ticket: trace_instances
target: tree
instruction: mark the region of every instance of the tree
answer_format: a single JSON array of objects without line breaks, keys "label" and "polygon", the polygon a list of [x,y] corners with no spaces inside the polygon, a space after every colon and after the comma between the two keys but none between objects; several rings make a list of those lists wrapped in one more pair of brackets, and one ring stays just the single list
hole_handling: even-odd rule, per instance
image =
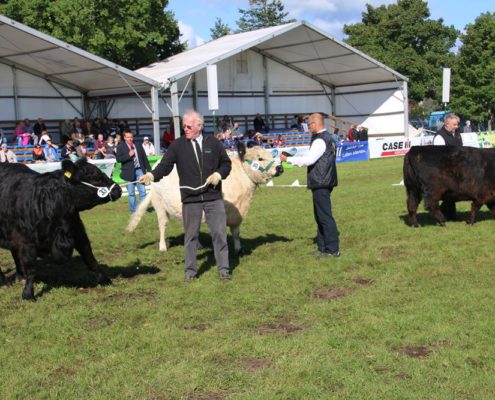
[{"label": "tree", "polygon": [[465,118],[480,122],[488,120],[493,123],[495,114],[495,13],[486,12],[480,15],[473,24],[467,24],[465,34],[461,35],[462,46],[459,51],[458,62],[452,73],[454,77],[452,88],[452,100],[450,106]]},{"label": "tree", "polygon": [[455,43],[459,33],[453,26],[448,27],[444,25],[442,19],[436,20],[429,19],[430,14],[427,2],[419,0],[398,0],[396,4],[383,5],[376,8],[367,4],[367,11],[362,13],[362,22],[356,24],[344,26],[344,31],[347,36],[346,42],[409,78],[409,98],[414,101],[420,101],[426,98],[432,98],[439,101],[441,97],[442,79],[442,67],[449,67],[454,64],[455,54],[451,51]]},{"label": "tree", "polygon": [[110,2],[87,0],[7,0],[5,4],[0,4],[0,13],[36,29],[133,70],[182,51],[185,46],[179,42],[180,32],[173,14],[164,10],[169,0],[114,0]]},{"label": "tree", "polygon": [[224,23],[223,23],[222,19],[217,17],[213,28],[210,28],[211,35],[211,39],[217,39],[223,36],[229,35],[232,32],[228,25]]},{"label": "tree", "polygon": [[274,0],[270,1],[266,0],[249,0],[249,10],[240,9],[238,10],[241,16],[236,22],[238,26],[238,32],[244,32],[267,27],[280,25],[295,21],[295,19],[286,19],[288,12],[284,12],[284,4],[279,0]]}]

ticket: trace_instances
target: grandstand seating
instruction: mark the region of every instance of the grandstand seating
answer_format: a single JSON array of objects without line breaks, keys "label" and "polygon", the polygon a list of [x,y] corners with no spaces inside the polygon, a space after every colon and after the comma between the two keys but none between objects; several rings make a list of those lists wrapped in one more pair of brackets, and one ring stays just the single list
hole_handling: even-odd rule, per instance
[{"label": "grandstand seating", "polygon": [[[33,162],[32,155],[32,149],[35,147],[32,145],[27,145],[25,146],[8,146],[8,149],[12,150],[16,156],[19,163],[24,163],[24,164]],[[87,150],[87,157],[91,157],[94,153],[96,149],[89,147]],[[61,158],[60,156],[62,148],[60,147],[57,151],[60,160]]]}]

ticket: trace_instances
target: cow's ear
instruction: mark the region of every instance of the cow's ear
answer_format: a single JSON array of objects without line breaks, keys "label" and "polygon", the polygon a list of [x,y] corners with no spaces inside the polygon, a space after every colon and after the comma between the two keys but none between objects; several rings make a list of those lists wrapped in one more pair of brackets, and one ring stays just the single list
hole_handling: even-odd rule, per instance
[{"label": "cow's ear", "polygon": [[239,159],[240,157],[241,161],[243,161],[246,153],[246,147],[244,142],[240,141],[238,141],[237,144],[237,150],[239,155]]},{"label": "cow's ear", "polygon": [[75,169],[75,166],[73,162],[69,160],[65,159],[66,160],[63,160],[61,165],[64,172],[64,176],[65,176],[69,179],[71,178],[74,173]]}]

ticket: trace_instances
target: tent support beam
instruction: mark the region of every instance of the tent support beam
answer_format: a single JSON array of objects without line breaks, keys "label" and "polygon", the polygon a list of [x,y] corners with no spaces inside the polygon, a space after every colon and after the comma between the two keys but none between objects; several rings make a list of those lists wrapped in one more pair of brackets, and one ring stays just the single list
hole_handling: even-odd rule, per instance
[{"label": "tent support beam", "polygon": [[172,113],[174,128],[174,136],[176,139],[180,137],[180,120],[179,105],[178,90],[178,86],[177,81],[175,81],[171,83],[170,88],[172,108]]},{"label": "tent support beam", "polygon": [[268,70],[267,59],[265,55],[262,55],[263,66],[264,82],[263,84],[264,88],[264,117],[266,121],[270,112],[270,103],[269,99],[270,95],[269,80],[269,75]]},{"label": "tent support beam", "polygon": [[71,101],[67,98],[65,96],[50,80],[47,80],[47,81],[52,88],[71,106],[79,115],[81,117],[83,117],[83,113],[77,107],[73,105]]},{"label": "tent support beam", "polygon": [[160,127],[159,104],[159,91],[156,87],[152,87],[151,90],[152,117],[153,127],[153,138],[156,151],[160,154]]},{"label": "tent support beam", "polygon": [[402,88],[404,107],[404,127],[405,137],[408,138],[409,136],[409,128],[408,107],[408,82],[403,80],[402,84]]},{"label": "tent support beam", "polygon": [[19,108],[18,99],[17,70],[15,65],[14,65],[10,68],[12,68],[13,80],[13,85],[14,105],[14,111],[16,123],[20,120],[19,115]]}]

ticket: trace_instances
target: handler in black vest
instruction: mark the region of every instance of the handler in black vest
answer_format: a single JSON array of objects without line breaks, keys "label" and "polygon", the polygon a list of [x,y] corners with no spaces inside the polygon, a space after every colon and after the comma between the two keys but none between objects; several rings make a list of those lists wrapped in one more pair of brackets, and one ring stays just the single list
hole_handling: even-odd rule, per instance
[{"label": "handler in black vest", "polygon": [[189,282],[196,278],[197,272],[196,260],[200,227],[203,211],[212,239],[219,276],[222,280],[231,280],[226,231],[226,215],[222,192],[221,180],[227,178],[231,170],[231,161],[221,143],[213,135],[207,136],[202,134],[203,126],[203,116],[196,111],[187,111],[183,117],[183,127],[185,135],[172,142],[157,167],[143,176],[139,181],[147,185],[168,175],[176,164],[179,179],[181,196],[184,231],[185,263],[185,282]]},{"label": "handler in black vest", "polygon": [[[456,115],[451,113],[445,116],[444,120],[444,124],[434,137],[433,142],[434,145],[443,146],[463,146],[462,138],[458,130],[460,122],[460,118]],[[447,220],[457,220],[456,211],[456,206],[455,201],[448,200],[444,200],[441,205],[440,208]]]},{"label": "handler in black vest", "polygon": [[336,155],[336,144],[330,133],[325,129],[324,120],[324,116],[319,113],[314,113],[309,117],[308,126],[312,134],[311,145],[308,154],[304,156],[294,157],[290,157],[285,154],[281,154],[281,160],[300,167],[307,166],[307,187],[312,190],[314,215],[317,225],[317,234],[316,238],[317,246],[317,250],[313,253],[320,258],[336,257],[340,257],[339,244],[339,234],[336,223],[332,215],[331,202],[331,193],[333,189],[337,184]]}]

